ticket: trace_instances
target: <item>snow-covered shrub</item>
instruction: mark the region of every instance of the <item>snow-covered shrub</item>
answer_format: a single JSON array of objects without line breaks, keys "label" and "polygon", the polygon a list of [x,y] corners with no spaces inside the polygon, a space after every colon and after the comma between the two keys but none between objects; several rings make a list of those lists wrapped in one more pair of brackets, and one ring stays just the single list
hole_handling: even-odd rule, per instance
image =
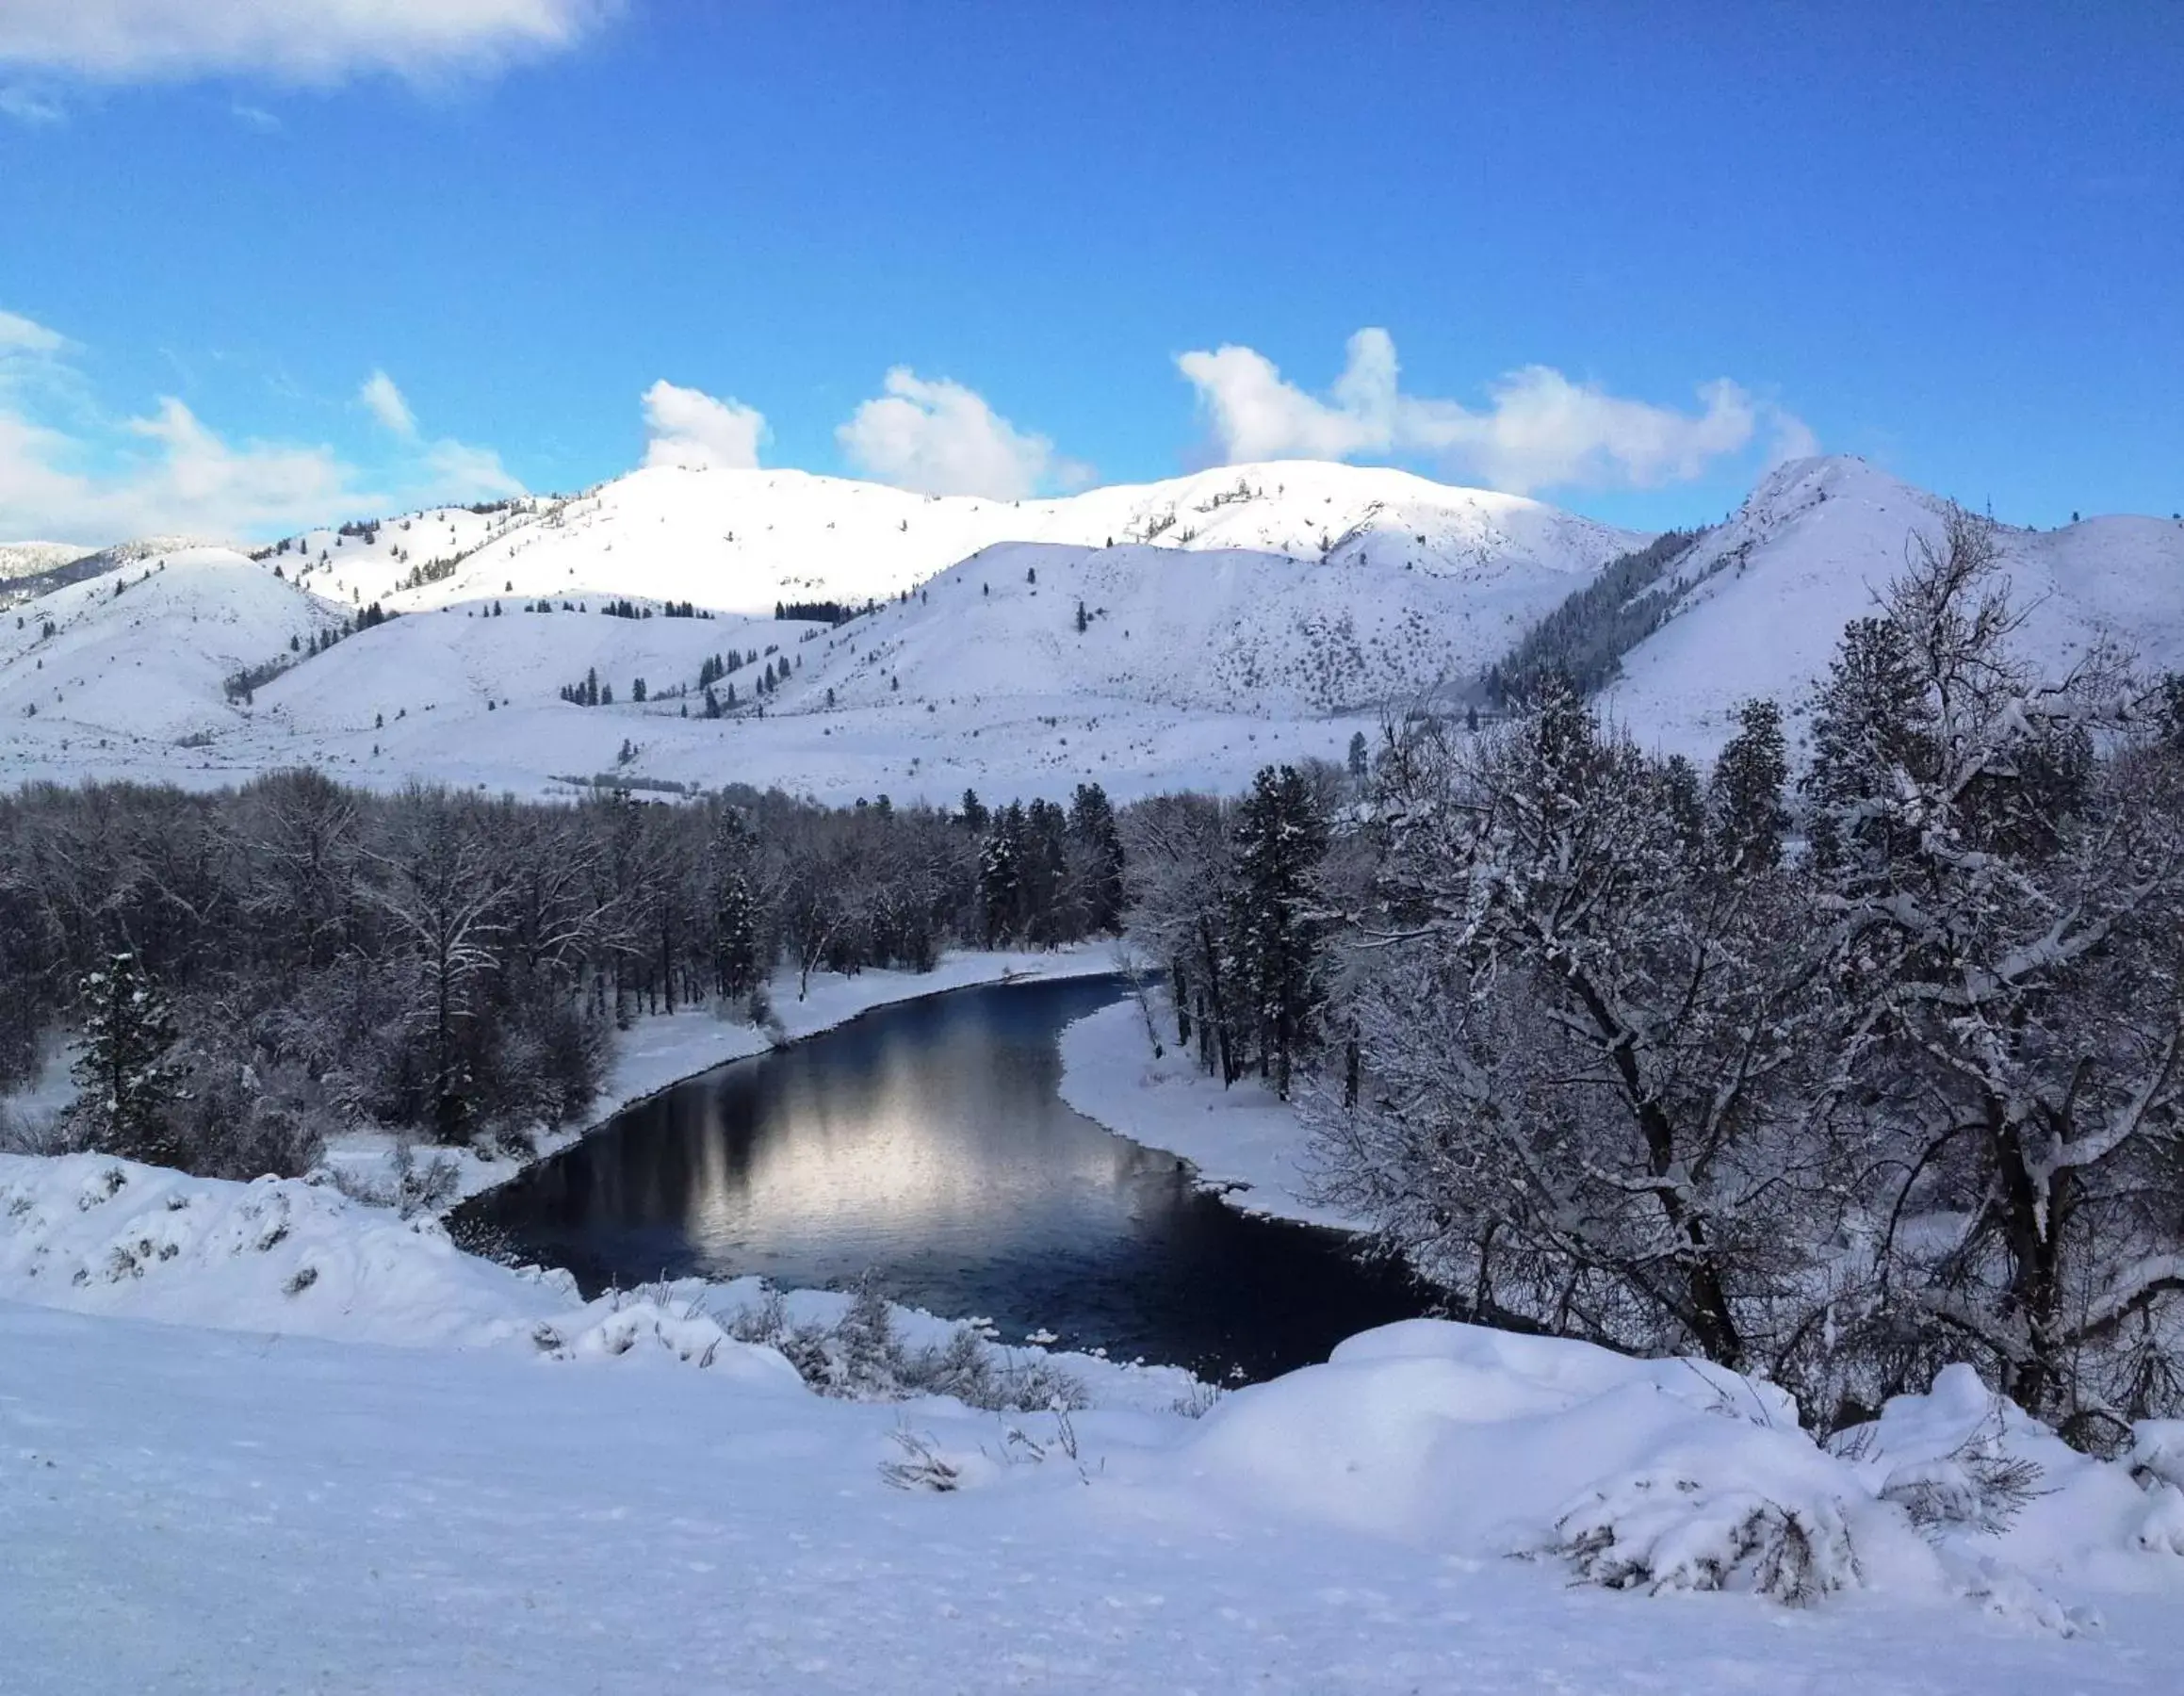
[{"label": "snow-covered shrub", "polygon": [[2130,1462],[2111,1461],[2082,1453],[1988,1387],[1968,1364],[1944,1369],[1928,1394],[1892,1397],[1873,1422],[1837,1434],[1830,1446],[1883,1501],[1901,1506],[1937,1553],[1954,1588],[1990,1609],[2062,1630],[2078,1630],[2086,1623],[2022,1574],[2092,1565],[2151,1554],[2170,1558],[2184,1552],[2184,1492],[2163,1475],[2176,1463],[2173,1422],[2146,1422]]},{"label": "snow-covered shrub", "polygon": [[1593,1494],[1558,1519],[1547,1549],[1568,1560],[1580,1578],[1615,1590],[1747,1591],[1793,1605],[1808,1604],[1830,1592],[1858,1585],[1859,1570],[1840,1501],[1824,1498],[1786,1503],[1747,1488],[1718,1489],[1671,1471],[1628,1476]]},{"label": "snow-covered shrub", "polygon": [[823,1394],[855,1400],[904,1400],[925,1395],[949,1396],[980,1410],[1004,1411],[1083,1408],[1089,1398],[1082,1382],[1040,1354],[1019,1355],[991,1343],[974,1326],[958,1326],[944,1342],[919,1347],[905,1342],[891,1306],[869,1274],[856,1286],[847,1309],[833,1323],[792,1322],[781,1293],[770,1286],[731,1318],[727,1333],[738,1341],[773,1347],[787,1359],[809,1387]]}]

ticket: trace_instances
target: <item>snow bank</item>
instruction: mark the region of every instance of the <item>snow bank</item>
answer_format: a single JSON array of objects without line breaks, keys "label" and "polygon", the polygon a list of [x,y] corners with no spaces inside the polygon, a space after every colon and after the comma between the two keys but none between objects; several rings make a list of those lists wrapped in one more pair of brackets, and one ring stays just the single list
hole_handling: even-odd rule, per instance
[{"label": "snow bank", "polygon": [[1365,1333],[1341,1345],[1327,1363],[1234,1393],[1209,1415],[1177,1458],[1192,1478],[1300,1517],[1472,1557],[1512,1555],[1562,1558],[1577,1576],[1616,1589],[1750,1590],[1801,1603],[1844,1588],[1939,1593],[1941,1570],[1905,1514],[1799,1429],[1791,1402],[1779,1389],[1697,1362],[1632,1360],[1589,1345],[1422,1319]]},{"label": "snow bank", "polygon": [[[1137,1003],[1127,999],[1071,1023],[1060,1038],[1064,1073],[1059,1093],[1077,1111],[1134,1142],[1180,1154],[1197,1167],[1199,1182],[1244,1211],[1340,1229],[1362,1230],[1362,1221],[1310,1199],[1306,1127],[1294,1110],[1253,1078],[1226,1088],[1198,1069],[1190,1054],[1167,1044],[1162,1057],[1154,1058]],[[1175,1029],[1164,1000],[1155,995],[1156,1016],[1165,1039]]]},{"label": "snow bank", "polygon": [[[693,1366],[761,1389],[801,1391],[804,1379],[777,1348],[739,1340],[743,1318],[777,1298],[758,1278],[714,1283],[690,1279],[583,1301],[572,1276],[559,1269],[512,1268],[461,1251],[435,1218],[410,1217],[348,1198],[332,1184],[266,1178],[247,1184],[204,1179],[96,1154],[49,1158],[0,1155],[0,1297],[73,1311],[220,1329],[411,1347],[500,1350],[560,1361],[632,1360]],[[1093,1355],[998,1347],[983,1321],[971,1325],[998,1375],[1051,1365],[1102,1406],[1164,1411],[1202,1390],[1182,1368],[1129,1364]],[[940,1350],[956,1342],[964,1323],[890,1304],[893,1331],[910,1350]],[[853,1300],[847,1293],[807,1290],[777,1297],[788,1325],[817,1329],[839,1325]]]},{"label": "snow bank", "polygon": [[1892,1398],[1876,1421],[1839,1433],[1831,1445],[1878,1495],[1902,1505],[1922,1528],[1961,1588],[1997,1611],[2030,1613],[2061,1630],[2080,1629],[2092,1617],[2050,1599],[2048,1587],[2090,1579],[2127,1590],[2145,1586],[2153,1574],[2184,1572],[2173,1559],[2184,1552],[2184,1456],[2176,1443],[2179,1422],[2146,1422],[2127,1460],[2111,1463],[2079,1452],[1982,1383],[1973,1367],[1960,1363],[1943,1370],[1929,1394]]}]

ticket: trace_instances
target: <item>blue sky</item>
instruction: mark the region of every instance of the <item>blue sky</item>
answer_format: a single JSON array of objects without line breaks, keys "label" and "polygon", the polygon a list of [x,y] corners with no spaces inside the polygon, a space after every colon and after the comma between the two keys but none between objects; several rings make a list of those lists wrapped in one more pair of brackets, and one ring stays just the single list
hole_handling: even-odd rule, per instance
[{"label": "blue sky", "polygon": [[294,0],[6,0],[0,22],[0,535],[217,525],[258,533],[431,495],[580,486],[667,451],[1009,494],[1147,478],[1263,451],[1333,454],[1523,490],[1611,520],[1651,527],[1719,517],[1775,455],[1806,445],[1856,453],[2017,522],[2184,507],[2184,6],[1682,6],[774,4],[673,0],[386,0],[313,22]]}]

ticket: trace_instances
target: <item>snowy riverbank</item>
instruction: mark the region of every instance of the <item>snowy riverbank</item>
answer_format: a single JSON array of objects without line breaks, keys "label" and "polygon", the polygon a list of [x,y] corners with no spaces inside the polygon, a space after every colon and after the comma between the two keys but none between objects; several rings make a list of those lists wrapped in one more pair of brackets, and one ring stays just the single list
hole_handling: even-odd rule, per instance
[{"label": "snowy riverbank", "polygon": [[1338,1229],[1361,1230],[1361,1221],[1312,1200],[1306,1128],[1296,1111],[1253,1078],[1228,1088],[1198,1068],[1191,1055],[1165,1039],[1173,1034],[1172,1019],[1156,990],[1153,997],[1165,1053],[1155,1059],[1139,1005],[1133,998],[1095,1012],[1070,1024],[1060,1038],[1064,1070],[1061,1093],[1071,1107],[1108,1129],[1143,1145],[1173,1152],[1193,1163],[1202,1184],[1244,1211]]}]

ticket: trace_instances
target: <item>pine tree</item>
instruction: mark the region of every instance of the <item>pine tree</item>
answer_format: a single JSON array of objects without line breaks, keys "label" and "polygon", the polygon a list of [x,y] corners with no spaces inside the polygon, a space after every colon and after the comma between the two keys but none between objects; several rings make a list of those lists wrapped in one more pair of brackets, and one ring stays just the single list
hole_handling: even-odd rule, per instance
[{"label": "pine tree", "polygon": [[1025,822],[1022,808],[1015,803],[992,816],[991,826],[982,840],[979,859],[978,885],[986,945],[990,948],[1015,934],[1020,921]]},{"label": "pine tree", "polygon": [[958,810],[958,819],[965,829],[974,834],[984,835],[989,822],[989,812],[973,789],[966,788]]},{"label": "pine tree", "polygon": [[1081,879],[1084,923],[1095,932],[1114,931],[1120,925],[1124,897],[1124,851],[1112,806],[1099,783],[1081,783],[1074,791],[1069,817],[1070,835],[1080,854],[1083,869]]},{"label": "pine tree", "polygon": [[749,863],[754,844],[748,828],[736,813],[724,811],[712,842],[713,954],[717,993],[725,998],[746,995],[758,987],[761,977],[757,903],[750,885]]},{"label": "pine tree", "polygon": [[1231,922],[1231,970],[1247,1000],[1245,1009],[1254,1025],[1262,1072],[1287,1097],[1297,1054],[1310,1040],[1312,1011],[1317,999],[1318,921],[1311,916],[1312,879],[1328,847],[1328,828],[1305,778],[1294,766],[1262,768],[1238,812],[1234,840],[1239,878]]},{"label": "pine tree", "polygon": [[1780,709],[1771,699],[1753,699],[1738,709],[1739,729],[1720,752],[1709,783],[1708,804],[1717,847],[1724,862],[1733,870],[1769,870],[1780,863],[1789,821],[1784,801],[1788,767]]},{"label": "pine tree", "polygon": [[81,1052],[72,1070],[80,1093],[75,1109],[92,1149],[154,1164],[173,1164],[179,1151],[168,1112],[180,1098],[179,1072],[167,1059],[178,1035],[168,999],[151,980],[133,950],[116,950],[83,978],[79,992],[85,1011]]}]

